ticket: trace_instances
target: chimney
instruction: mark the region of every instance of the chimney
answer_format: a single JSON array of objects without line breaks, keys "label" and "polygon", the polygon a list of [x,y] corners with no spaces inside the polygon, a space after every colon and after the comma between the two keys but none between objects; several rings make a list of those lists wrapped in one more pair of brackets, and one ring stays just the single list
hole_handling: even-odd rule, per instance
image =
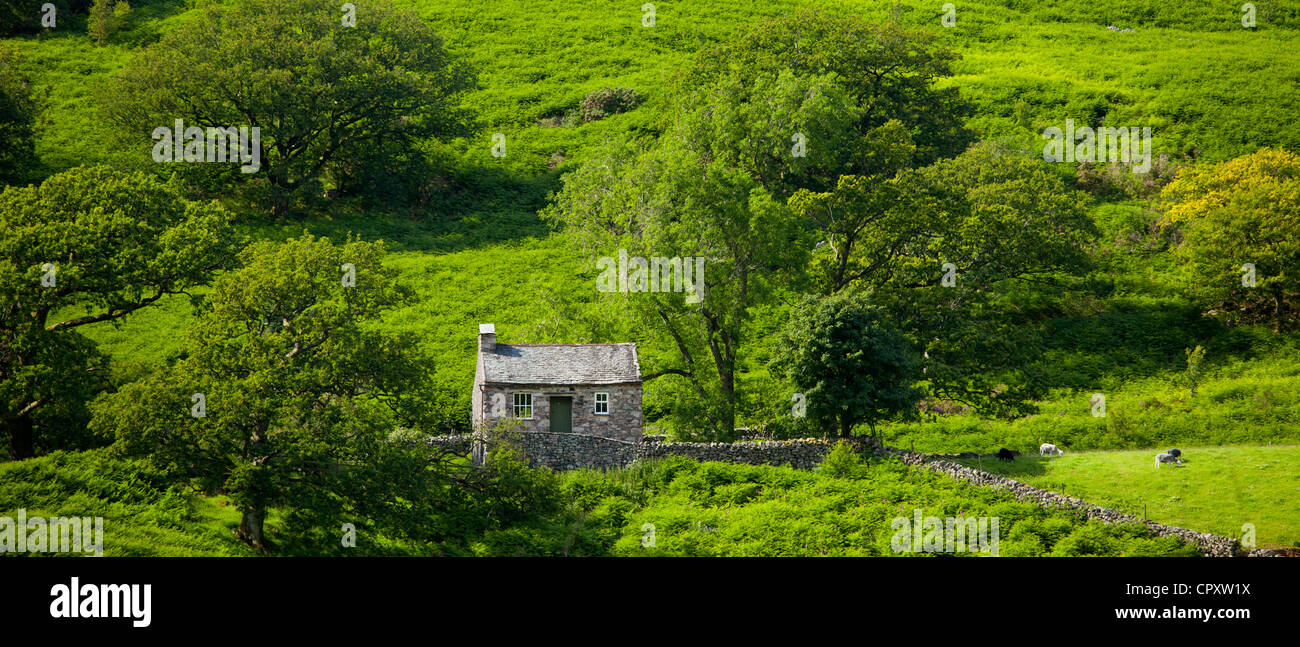
[{"label": "chimney", "polygon": [[494,324],[479,324],[478,347],[479,353],[491,352],[495,352],[496,344],[496,337]]}]

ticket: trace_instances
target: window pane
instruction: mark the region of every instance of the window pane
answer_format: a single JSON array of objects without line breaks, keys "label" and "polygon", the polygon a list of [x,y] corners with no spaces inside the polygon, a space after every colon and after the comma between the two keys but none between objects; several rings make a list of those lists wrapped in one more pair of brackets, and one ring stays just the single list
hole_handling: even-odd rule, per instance
[{"label": "window pane", "polygon": [[515,393],[513,396],[513,413],[515,418],[520,419],[532,419],[532,394],[528,393]]}]

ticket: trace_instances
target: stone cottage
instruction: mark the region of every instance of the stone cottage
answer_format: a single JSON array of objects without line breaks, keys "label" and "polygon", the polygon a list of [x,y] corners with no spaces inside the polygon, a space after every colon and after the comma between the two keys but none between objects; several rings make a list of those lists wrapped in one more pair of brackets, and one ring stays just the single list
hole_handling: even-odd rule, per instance
[{"label": "stone cottage", "polygon": [[474,429],[482,429],[503,418],[519,420],[518,431],[584,434],[632,442],[640,441],[642,436],[642,381],[635,343],[598,344],[497,344],[494,324],[481,324],[479,328],[477,362],[472,397],[472,424]]}]

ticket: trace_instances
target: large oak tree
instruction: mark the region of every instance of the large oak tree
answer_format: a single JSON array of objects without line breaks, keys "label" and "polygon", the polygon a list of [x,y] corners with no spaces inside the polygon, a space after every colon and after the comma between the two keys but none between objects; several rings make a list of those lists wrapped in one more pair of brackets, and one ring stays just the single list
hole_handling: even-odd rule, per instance
[{"label": "large oak tree", "polygon": [[264,548],[264,521],[269,507],[288,506],[313,512],[359,510],[372,514],[391,507],[393,486],[417,486],[424,467],[388,437],[396,427],[421,428],[432,414],[427,384],[433,368],[413,353],[414,339],[379,331],[377,318],[382,312],[411,301],[414,292],[396,283],[393,271],[381,266],[384,246],[354,240],[340,246],[310,236],[279,243],[261,241],[240,253],[241,267],[218,278],[204,303],[204,312],[188,333],[190,355],[168,371],[147,377],[96,403],[91,427],[116,438],[116,450],[138,457],[208,492],[229,494],[242,513],[239,535],[253,546]]},{"label": "large oak tree", "polygon": [[1189,293],[1230,323],[1267,323],[1276,332],[1296,328],[1300,313],[1300,210],[1300,156],[1284,150],[1264,149],[1257,152],[1217,164],[1186,168],[1163,190],[1162,199],[1167,210],[1168,225],[1180,232],[1182,240],[1174,252],[1187,263]]},{"label": "large oak tree", "polygon": [[[737,37],[702,51],[685,75],[687,85],[700,87],[728,77],[735,77],[745,86],[751,86],[756,80],[788,71],[800,76],[832,75],[856,108],[854,131],[862,137],[893,120],[899,123],[915,146],[907,165],[923,166],[960,153],[976,138],[963,124],[974,109],[960,97],[956,87],[939,87],[939,81],[952,75],[950,65],[959,55],[940,45],[931,33],[904,29],[894,24],[872,24],[859,17],[818,10],[804,10],[794,14],[756,23],[742,30]],[[847,169],[804,178],[804,188],[828,188],[840,172],[867,175],[875,171],[870,157],[849,157]]]},{"label": "large oak tree", "polygon": [[219,205],[186,200],[175,183],[167,184],[140,173],[130,174],[99,167],[74,169],[50,178],[38,186],[6,189],[0,201],[0,301],[0,432],[8,438],[12,459],[30,458],[38,447],[39,413],[85,401],[90,390],[86,382],[104,367],[91,344],[77,334],[78,327],[119,320],[170,295],[181,294],[210,280],[214,272],[228,264],[236,244],[226,213]]},{"label": "large oak tree", "polygon": [[[459,107],[460,93],[476,83],[470,65],[447,52],[442,40],[420,17],[382,2],[356,1],[355,26],[344,26],[342,4],[328,0],[240,0],[232,5],[210,5],[198,16],[167,33],[161,41],[133,59],[116,78],[106,98],[108,116],[140,150],[151,150],[153,130],[181,119],[185,126],[260,128],[261,169],[255,174],[275,215],[285,214],[299,200],[319,191],[321,178],[329,171],[344,171],[371,158],[376,151],[412,146],[422,138],[468,133],[471,118]],[[207,186],[234,183],[247,179],[236,164],[178,164],[185,173],[202,175]]]},{"label": "large oak tree", "polygon": [[828,243],[814,254],[813,271],[824,292],[869,291],[873,303],[887,308],[926,358],[926,376],[931,396],[959,401],[990,413],[1016,415],[1032,410],[1031,400],[1044,394],[1033,365],[1041,351],[1036,331],[1019,320],[1019,314],[1001,306],[998,298],[1018,281],[1054,281],[1060,273],[1076,273],[1089,267],[1085,246],[1097,235],[1084,198],[1038,161],[988,145],[977,145],[956,158],[888,177],[844,175],[832,192],[798,191],[789,202],[794,211],[816,223]]},{"label": "large oak tree", "polygon": [[675,403],[672,421],[682,433],[726,437],[735,427],[743,330],[753,307],[802,274],[807,244],[796,221],[776,192],[783,176],[823,164],[827,155],[793,156],[790,134],[822,132],[840,136],[853,112],[842,92],[825,78],[800,78],[788,73],[763,80],[756,88],[746,88],[733,79],[684,93],[677,101],[669,130],[655,142],[612,142],[579,170],[565,177],[565,186],[544,216],[566,229],[574,242],[593,256],[617,257],[621,247],[631,256],[704,258],[703,286],[692,300],[682,292],[641,292],[626,294],[626,313],[636,317],[647,336],[642,341],[650,380],[673,377],[650,387]]}]

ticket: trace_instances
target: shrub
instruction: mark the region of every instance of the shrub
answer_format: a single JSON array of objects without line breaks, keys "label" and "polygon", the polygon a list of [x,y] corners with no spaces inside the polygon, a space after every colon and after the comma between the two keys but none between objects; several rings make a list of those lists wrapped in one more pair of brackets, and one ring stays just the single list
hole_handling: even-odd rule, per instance
[{"label": "shrub", "polygon": [[1202,346],[1198,345],[1193,349],[1188,347],[1185,351],[1187,358],[1187,367],[1180,380],[1189,388],[1190,396],[1195,397],[1196,392],[1202,378],[1202,365],[1205,355],[1205,350]]},{"label": "shrub", "polygon": [[582,122],[585,123],[600,120],[612,115],[630,111],[642,103],[644,99],[640,94],[630,88],[620,87],[612,88],[607,86],[590,93],[581,101],[579,108]]},{"label": "shrub", "polygon": [[854,448],[844,441],[839,441],[826,456],[819,468],[821,474],[832,477],[847,478],[859,478],[865,470],[866,464],[863,458]]}]

